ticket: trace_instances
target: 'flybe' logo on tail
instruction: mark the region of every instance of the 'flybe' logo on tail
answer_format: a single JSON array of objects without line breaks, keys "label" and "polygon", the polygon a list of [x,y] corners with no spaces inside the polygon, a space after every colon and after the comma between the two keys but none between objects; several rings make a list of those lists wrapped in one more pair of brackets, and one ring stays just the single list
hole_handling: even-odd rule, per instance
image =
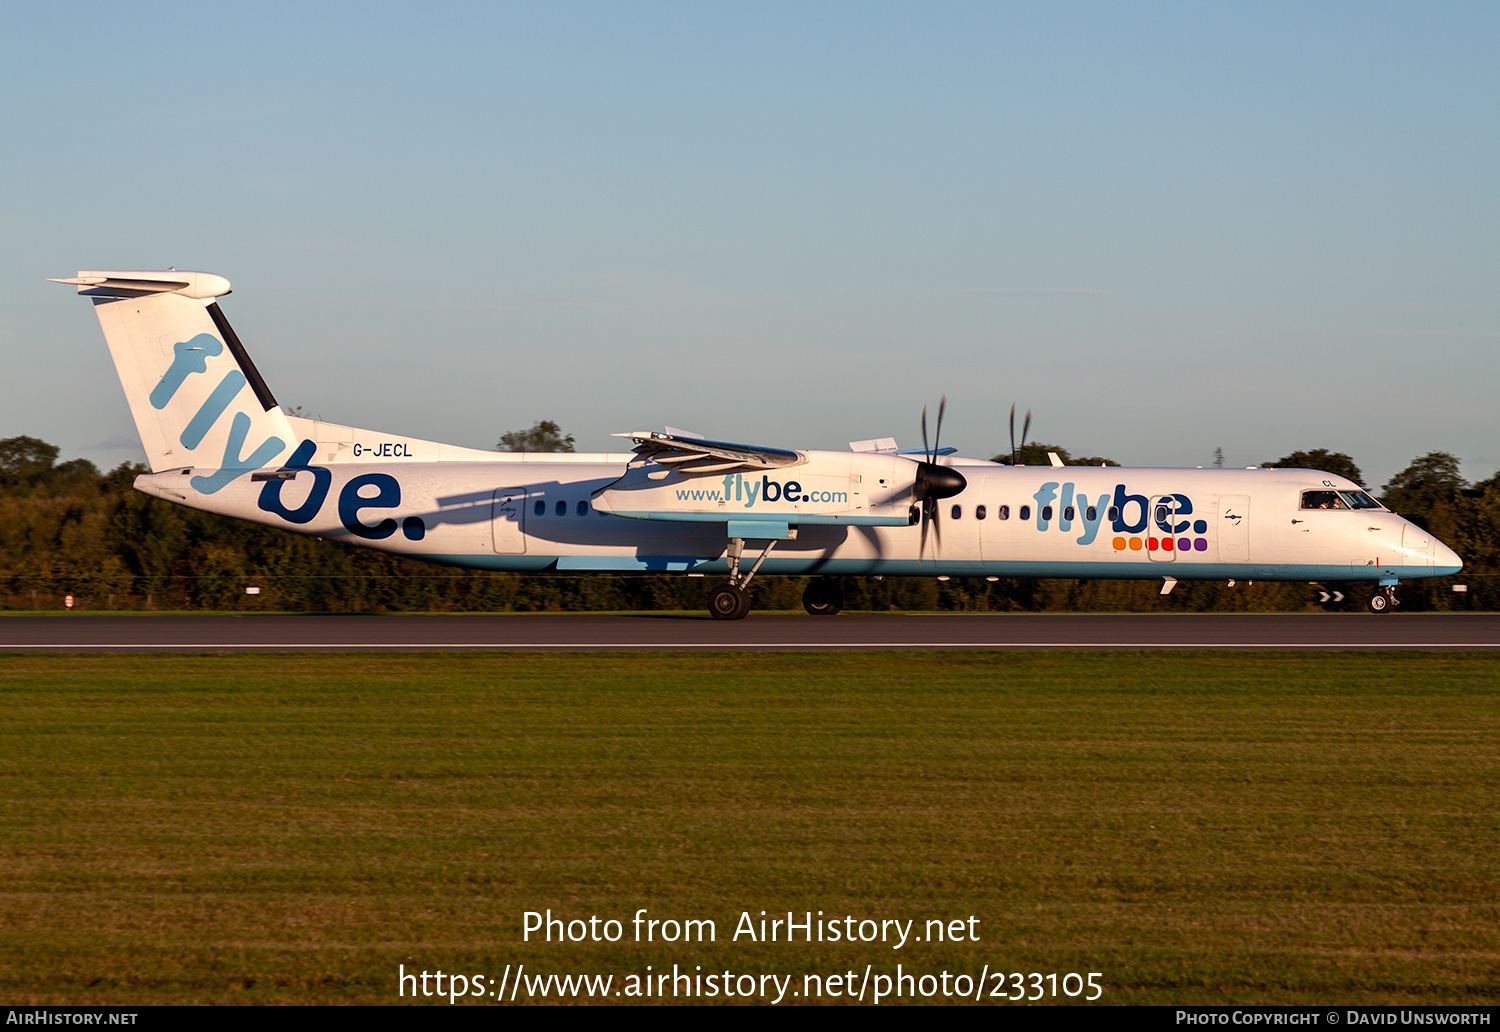
[{"label": "'flybe' logo on tail", "polygon": [[[268,437],[247,456],[241,454],[253,422],[245,412],[236,412],[232,417],[219,470],[210,476],[194,476],[190,482],[194,489],[205,494],[214,494],[247,470],[265,466],[286,448],[286,442],[275,436]],[[208,359],[222,354],[225,345],[217,338],[207,333],[200,333],[187,341],[175,343],[172,363],[148,396],[152,406],[158,410],[165,409],[191,375],[207,373]],[[210,430],[220,419],[247,382],[243,373],[237,368],[227,371],[180,432],[179,443],[190,452],[196,450]]]},{"label": "'flybe' logo on tail", "polygon": [[163,410],[191,373],[206,373],[208,358],[221,354],[223,350],[222,342],[208,334],[199,334],[188,341],[174,344],[174,360],[149,396],[154,409]]}]

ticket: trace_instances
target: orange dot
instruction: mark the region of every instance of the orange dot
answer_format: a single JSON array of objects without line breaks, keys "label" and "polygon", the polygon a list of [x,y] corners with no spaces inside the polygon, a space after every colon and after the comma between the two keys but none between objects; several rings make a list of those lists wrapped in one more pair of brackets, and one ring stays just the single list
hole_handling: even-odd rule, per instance
[{"label": "orange dot", "polygon": [[1125,550],[1127,546],[1126,539],[1123,537],[1115,537],[1112,542],[1114,550]]},{"label": "orange dot", "polygon": [[1132,550],[1140,550],[1142,547],[1142,539],[1138,537],[1133,537],[1129,539],[1129,548]]}]

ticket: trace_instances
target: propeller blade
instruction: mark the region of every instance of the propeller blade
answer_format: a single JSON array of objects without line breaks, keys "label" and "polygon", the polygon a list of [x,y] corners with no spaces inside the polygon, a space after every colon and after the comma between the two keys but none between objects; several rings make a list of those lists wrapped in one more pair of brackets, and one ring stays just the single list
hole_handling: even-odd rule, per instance
[{"label": "propeller blade", "polygon": [[1015,410],[1014,402],[1010,409],[1009,422],[1009,427],[1012,461],[1012,465],[1017,465],[1017,454],[1014,422]]},{"label": "propeller blade", "polygon": [[1021,450],[1023,454],[1027,438],[1032,417],[1031,410],[1028,409],[1024,420],[1021,442]]},{"label": "propeller blade", "polygon": [[924,561],[930,524],[936,551],[941,550],[941,526],[938,504],[940,499],[951,497],[966,489],[967,482],[962,473],[950,466],[937,464],[940,445],[941,428],[946,408],[946,394],[940,400],[935,431],[930,443],[927,431],[927,410],[924,405],[921,420],[924,461],[918,464],[911,490],[912,500],[920,505],[920,531],[919,562]]},{"label": "propeller blade", "polygon": [[928,498],[921,504],[921,537],[919,551],[919,562],[925,561],[925,556],[929,527],[931,528],[934,547],[934,557],[941,553],[941,522],[939,513],[938,500],[934,498]]}]

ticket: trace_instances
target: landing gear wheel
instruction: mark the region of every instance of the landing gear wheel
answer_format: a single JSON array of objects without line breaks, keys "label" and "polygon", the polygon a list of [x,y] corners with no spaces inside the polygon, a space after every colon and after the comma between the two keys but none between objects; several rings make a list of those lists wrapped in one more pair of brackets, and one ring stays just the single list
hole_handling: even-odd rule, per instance
[{"label": "landing gear wheel", "polygon": [[1367,603],[1369,609],[1372,613],[1381,614],[1389,612],[1395,603],[1394,588],[1379,588],[1369,599]]},{"label": "landing gear wheel", "polygon": [[804,592],[802,603],[806,612],[814,616],[831,616],[839,613],[844,603],[844,595],[841,587],[835,579],[819,579],[810,582]]},{"label": "landing gear wheel", "polygon": [[747,592],[731,584],[724,584],[712,592],[709,601],[709,610],[714,619],[727,620],[736,620],[744,618],[750,610],[750,598]]}]

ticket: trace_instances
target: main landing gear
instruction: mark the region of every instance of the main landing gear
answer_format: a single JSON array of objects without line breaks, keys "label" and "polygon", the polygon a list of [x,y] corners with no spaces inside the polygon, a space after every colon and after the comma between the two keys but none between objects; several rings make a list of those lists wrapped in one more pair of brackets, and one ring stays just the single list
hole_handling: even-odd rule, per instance
[{"label": "main landing gear", "polygon": [[807,613],[814,616],[830,616],[838,614],[844,605],[844,593],[838,580],[828,577],[820,577],[809,582],[803,596],[802,603]]},{"label": "main landing gear", "polygon": [[713,618],[723,620],[739,620],[748,615],[751,607],[750,583],[776,544],[776,539],[768,540],[765,548],[755,562],[748,574],[740,574],[740,561],[744,544],[744,538],[731,538],[726,554],[730,565],[730,581],[714,590],[709,599],[709,610]]},{"label": "main landing gear", "polygon": [[1390,612],[1399,602],[1395,595],[1395,585],[1385,585],[1377,588],[1366,603],[1371,613],[1382,614]]}]

